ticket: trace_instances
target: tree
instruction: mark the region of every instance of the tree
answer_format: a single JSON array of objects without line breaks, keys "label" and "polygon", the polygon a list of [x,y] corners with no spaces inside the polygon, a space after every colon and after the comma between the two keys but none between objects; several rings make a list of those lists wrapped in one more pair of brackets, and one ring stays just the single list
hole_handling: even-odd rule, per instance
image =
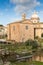
[{"label": "tree", "polygon": [[38,42],[35,40],[28,40],[25,42],[26,46],[32,46],[32,49],[37,49],[38,45]]},{"label": "tree", "polygon": [[35,35],[35,39],[38,39],[40,37],[36,36]]}]

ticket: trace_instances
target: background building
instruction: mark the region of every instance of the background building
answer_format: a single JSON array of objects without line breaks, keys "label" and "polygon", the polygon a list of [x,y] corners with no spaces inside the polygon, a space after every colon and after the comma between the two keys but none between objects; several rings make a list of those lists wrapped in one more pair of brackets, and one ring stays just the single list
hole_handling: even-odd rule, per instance
[{"label": "background building", "polygon": [[34,12],[30,19],[26,19],[26,15],[24,13],[22,16],[22,20],[20,21],[14,22],[7,25],[7,30],[8,40],[14,40],[18,42],[23,42],[29,39],[33,39],[37,36],[41,38],[41,36],[43,33],[43,23],[41,21],[40,23],[40,18],[38,17],[37,12]]},{"label": "background building", "polygon": [[5,26],[1,25],[0,26],[0,40],[4,39],[5,41],[7,34],[7,28]]}]

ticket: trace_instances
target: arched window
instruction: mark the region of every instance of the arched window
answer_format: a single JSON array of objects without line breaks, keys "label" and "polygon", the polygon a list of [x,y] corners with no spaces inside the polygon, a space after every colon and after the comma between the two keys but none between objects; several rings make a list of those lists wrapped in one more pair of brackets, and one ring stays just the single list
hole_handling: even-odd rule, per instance
[{"label": "arched window", "polygon": [[42,32],[41,37],[43,37],[43,33]]}]

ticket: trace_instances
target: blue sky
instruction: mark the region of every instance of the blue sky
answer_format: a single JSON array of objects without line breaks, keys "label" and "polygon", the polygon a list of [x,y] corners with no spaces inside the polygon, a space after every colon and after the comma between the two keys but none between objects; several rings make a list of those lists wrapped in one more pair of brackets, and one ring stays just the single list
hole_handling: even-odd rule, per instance
[{"label": "blue sky", "polygon": [[20,20],[21,18],[22,13],[26,13],[27,18],[30,18],[34,11],[35,9],[37,11],[40,18],[40,21],[43,22],[43,0],[0,0],[0,24],[6,25],[7,24],[13,22],[17,20]]}]

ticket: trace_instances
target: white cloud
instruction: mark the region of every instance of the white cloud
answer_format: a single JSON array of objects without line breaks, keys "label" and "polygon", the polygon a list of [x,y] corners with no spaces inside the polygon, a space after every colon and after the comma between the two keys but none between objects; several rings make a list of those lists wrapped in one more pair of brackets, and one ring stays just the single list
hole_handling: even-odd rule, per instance
[{"label": "white cloud", "polygon": [[21,3],[19,4],[27,3],[31,0],[10,0],[10,2],[18,4]]},{"label": "white cloud", "polygon": [[11,3],[16,4],[15,8],[14,6],[14,11],[18,13],[29,12],[27,11],[31,10],[37,6],[41,5],[40,4],[40,2],[36,0],[10,0]]},{"label": "white cloud", "polygon": [[33,3],[31,2],[35,3],[39,4],[40,3],[36,1],[38,0],[10,0],[10,2],[18,4],[22,4]]}]

